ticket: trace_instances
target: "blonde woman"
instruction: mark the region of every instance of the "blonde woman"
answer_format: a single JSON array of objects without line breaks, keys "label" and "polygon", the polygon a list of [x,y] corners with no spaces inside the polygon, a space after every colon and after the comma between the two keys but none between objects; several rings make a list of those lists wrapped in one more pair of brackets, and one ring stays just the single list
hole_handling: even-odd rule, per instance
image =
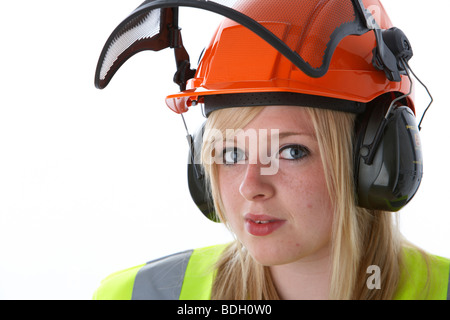
[{"label": "blonde woman", "polygon": [[[395,213],[409,203],[419,187],[422,175],[422,162],[419,132],[416,122],[411,73],[408,63],[412,56],[411,44],[403,33],[394,27],[379,0],[301,1],[277,0],[257,1],[251,0],[233,1],[232,7],[225,1],[193,2],[169,1],[143,2],[114,32],[101,55],[96,81],[98,87],[104,87],[122,63],[140,49],[160,50],[163,40],[172,41],[165,29],[144,37],[141,29],[151,26],[168,26],[173,33],[179,5],[194,6],[227,16],[204,52],[197,71],[190,70],[182,42],[173,43],[178,68],[175,80],[180,86],[181,92],[168,96],[165,103],[174,111],[181,114],[202,103],[207,119],[203,131],[192,140],[192,162],[189,167],[190,190],[194,200],[205,216],[223,223],[236,238],[232,243],[182,252],[114,274],[105,280],[95,294],[96,299],[408,299],[449,299],[450,260],[431,255],[408,243],[399,232]],[[121,48],[135,34],[139,34],[132,46]],[[116,60],[109,55],[118,53]]]}]

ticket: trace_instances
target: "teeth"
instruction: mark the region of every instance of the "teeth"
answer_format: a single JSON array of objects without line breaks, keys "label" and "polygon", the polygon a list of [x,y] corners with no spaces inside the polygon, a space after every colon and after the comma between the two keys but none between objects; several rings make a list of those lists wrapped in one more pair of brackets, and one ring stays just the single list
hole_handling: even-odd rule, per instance
[{"label": "teeth", "polygon": [[266,224],[270,222],[271,221],[255,221],[255,223],[260,224]]}]

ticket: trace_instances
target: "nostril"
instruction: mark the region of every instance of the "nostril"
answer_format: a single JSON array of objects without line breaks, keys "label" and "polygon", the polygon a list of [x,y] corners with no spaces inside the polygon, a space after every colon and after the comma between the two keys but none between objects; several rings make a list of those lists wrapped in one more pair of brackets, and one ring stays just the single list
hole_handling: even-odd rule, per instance
[{"label": "nostril", "polygon": [[260,194],[256,195],[252,198],[255,200],[261,199],[265,197],[265,195],[263,194]]}]

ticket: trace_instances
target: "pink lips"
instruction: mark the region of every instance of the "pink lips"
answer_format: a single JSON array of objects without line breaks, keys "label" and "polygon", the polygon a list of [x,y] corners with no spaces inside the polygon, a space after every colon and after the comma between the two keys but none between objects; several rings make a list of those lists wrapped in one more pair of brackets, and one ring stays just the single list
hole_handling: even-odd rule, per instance
[{"label": "pink lips", "polygon": [[272,233],[284,224],[286,220],[282,220],[269,216],[265,215],[251,214],[246,214],[244,218],[245,220],[245,227],[248,233],[255,236],[266,236]]}]

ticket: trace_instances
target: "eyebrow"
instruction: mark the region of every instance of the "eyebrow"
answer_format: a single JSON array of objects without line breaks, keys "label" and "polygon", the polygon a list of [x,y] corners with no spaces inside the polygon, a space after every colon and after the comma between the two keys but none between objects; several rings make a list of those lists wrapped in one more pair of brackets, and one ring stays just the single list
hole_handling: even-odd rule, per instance
[{"label": "eyebrow", "polygon": [[[286,138],[292,136],[307,136],[311,138],[316,139],[316,137],[315,133],[301,132],[296,132],[287,131],[283,132],[279,132],[278,134],[278,138],[281,139]],[[224,138],[222,142],[234,142],[234,139],[237,137],[233,137],[233,139],[226,139]],[[270,135],[273,136],[274,134]],[[271,130],[273,130],[272,128]],[[218,140],[217,142],[219,142]]]},{"label": "eyebrow", "polygon": [[301,136],[303,135],[308,136],[314,138],[316,138],[316,135],[314,133],[300,132],[280,132],[279,135],[279,139],[284,138],[296,135]]}]

